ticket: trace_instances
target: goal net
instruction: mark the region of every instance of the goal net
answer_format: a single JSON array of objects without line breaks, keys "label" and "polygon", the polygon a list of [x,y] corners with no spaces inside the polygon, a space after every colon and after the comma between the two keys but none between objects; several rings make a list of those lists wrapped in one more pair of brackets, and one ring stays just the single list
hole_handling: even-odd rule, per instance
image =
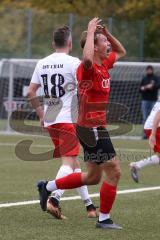
[{"label": "goal net", "polygon": [[[111,75],[111,88],[110,101],[108,113],[108,117],[109,127],[113,133],[113,136],[117,135],[134,136],[140,136],[142,133],[142,124],[141,101],[141,96],[139,92],[140,83],[142,78],[145,74],[146,66],[151,65],[154,67],[155,74],[160,75],[160,63],[151,63],[129,62],[117,62],[114,68],[110,71]],[[26,120],[27,119],[30,123],[30,125],[36,125],[38,122],[37,116],[31,107],[27,99],[27,95],[28,87],[33,72],[35,67],[38,60],[12,59],[5,60],[5,59],[0,61],[0,131],[8,132],[19,131],[12,126],[11,121],[11,117],[14,112],[21,113],[16,115],[16,120]],[[114,125],[119,125],[115,119],[120,119],[120,123],[123,123],[120,128],[120,132],[114,132]],[[41,88],[37,95],[41,96],[45,95],[44,94]]]}]

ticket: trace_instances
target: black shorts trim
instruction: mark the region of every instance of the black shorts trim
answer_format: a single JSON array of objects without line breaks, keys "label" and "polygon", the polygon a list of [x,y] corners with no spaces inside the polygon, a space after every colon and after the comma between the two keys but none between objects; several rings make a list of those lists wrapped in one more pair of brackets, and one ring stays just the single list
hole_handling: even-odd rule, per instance
[{"label": "black shorts trim", "polygon": [[81,144],[83,148],[84,154],[84,161],[89,162],[94,162],[98,164],[100,164],[112,159],[113,158],[116,156],[116,153],[112,143],[108,132],[106,128],[104,127],[91,128],[87,128],[79,126],[77,126],[76,131],[77,131],[77,135]]}]

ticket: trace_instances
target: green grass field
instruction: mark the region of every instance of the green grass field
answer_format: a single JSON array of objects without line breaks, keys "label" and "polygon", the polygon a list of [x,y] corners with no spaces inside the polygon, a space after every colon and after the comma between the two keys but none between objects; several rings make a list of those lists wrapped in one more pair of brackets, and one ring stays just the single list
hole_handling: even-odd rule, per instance
[{"label": "green grass field", "polygon": [[[85,239],[90,240],[98,239],[103,240],[107,239],[110,240],[133,240],[137,239],[146,240],[158,240],[160,235],[160,228],[158,227],[160,210],[159,203],[160,190],[152,191],[126,194],[118,195],[116,202],[112,211],[112,219],[123,226],[123,230],[119,231],[109,230],[101,230],[95,228],[95,219],[87,219],[85,209],[81,200],[61,201],[61,206],[64,214],[69,218],[63,221],[54,219],[49,215],[41,211],[38,204],[20,206],[5,208],[0,208],[0,239],[5,240],[69,240]],[[36,182],[40,179],[49,179],[54,177],[60,165],[60,161],[56,160],[43,161],[23,161],[16,157],[15,150],[15,144],[19,142],[23,139],[31,139],[34,141],[31,149],[32,153],[42,153],[53,148],[49,138],[24,136],[4,136],[0,135],[0,150],[1,154],[0,161],[0,204],[31,200],[37,200]],[[121,161],[122,177],[119,186],[119,190],[147,187],[160,186],[160,180],[159,167],[146,168],[141,172],[139,184],[135,184],[130,177],[129,166],[129,161],[137,160],[149,155],[149,150],[147,141],[113,140],[114,145]],[[97,193],[100,186],[93,186],[89,188],[90,193]],[[78,193],[74,190],[65,192],[64,196],[74,196]],[[93,202],[99,206],[99,198],[93,198]],[[85,170],[81,155],[80,160]]]},{"label": "green grass field", "polygon": [[[122,135],[133,136],[138,136],[140,137],[142,135],[143,127],[141,124],[133,124],[132,127],[129,132],[124,132],[126,133]],[[7,119],[0,119],[0,131],[6,131],[7,129],[7,128],[8,122],[7,124]],[[39,126],[39,121],[33,120],[25,120],[25,122],[24,123],[29,126]],[[118,125],[108,125],[107,128],[108,130],[112,130],[118,128]],[[18,125],[22,125],[22,130],[23,128],[23,120],[17,120],[17,124],[15,120],[16,126]],[[122,125],[121,129],[122,128],[126,128],[127,125]],[[119,132],[118,130],[118,133],[116,133],[117,136]],[[112,134],[112,133],[113,132],[109,133]]]}]

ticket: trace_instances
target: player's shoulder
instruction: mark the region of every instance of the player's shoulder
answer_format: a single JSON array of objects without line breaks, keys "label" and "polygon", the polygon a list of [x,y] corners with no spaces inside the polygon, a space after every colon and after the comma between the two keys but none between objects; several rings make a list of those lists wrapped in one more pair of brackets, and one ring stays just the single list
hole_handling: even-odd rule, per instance
[{"label": "player's shoulder", "polygon": [[66,68],[67,66],[69,67],[78,66],[80,63],[81,62],[79,58],[75,57],[69,55],[64,53],[65,54],[54,53],[50,55],[49,55],[44,58],[40,59],[37,63],[37,68],[39,69],[43,68],[44,65],[48,65],[52,63],[50,62],[54,62],[58,60],[58,58],[60,62],[61,60],[61,62],[66,64]]},{"label": "player's shoulder", "polygon": [[39,60],[37,64],[39,65],[43,64],[47,62],[53,58],[53,54],[51,54]]},{"label": "player's shoulder", "polygon": [[80,59],[77,57],[72,56],[68,54],[62,53],[54,53],[44,58],[39,61],[41,63],[43,63],[52,59],[57,58],[61,58],[69,62],[80,62]]},{"label": "player's shoulder", "polygon": [[72,56],[70,55],[66,55],[69,61],[72,62],[79,62],[80,63],[81,62],[79,58],[77,57]]},{"label": "player's shoulder", "polygon": [[45,64],[47,64],[50,60],[52,55],[53,54],[49,55],[43,58],[38,60],[36,67],[39,68],[40,68]]}]

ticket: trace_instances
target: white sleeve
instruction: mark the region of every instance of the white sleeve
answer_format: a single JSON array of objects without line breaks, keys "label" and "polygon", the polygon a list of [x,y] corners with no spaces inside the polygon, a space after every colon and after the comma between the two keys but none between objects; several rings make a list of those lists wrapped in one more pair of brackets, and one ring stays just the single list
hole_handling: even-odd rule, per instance
[{"label": "white sleeve", "polygon": [[76,57],[72,63],[72,74],[75,79],[76,77],[76,75],[77,69],[81,62],[80,59],[77,58]]},{"label": "white sleeve", "polygon": [[158,107],[158,111],[160,111],[160,101],[158,99],[157,103]]},{"label": "white sleeve", "polygon": [[34,71],[31,79],[31,83],[33,83],[41,85],[40,79],[38,73],[38,64],[37,64]]}]

